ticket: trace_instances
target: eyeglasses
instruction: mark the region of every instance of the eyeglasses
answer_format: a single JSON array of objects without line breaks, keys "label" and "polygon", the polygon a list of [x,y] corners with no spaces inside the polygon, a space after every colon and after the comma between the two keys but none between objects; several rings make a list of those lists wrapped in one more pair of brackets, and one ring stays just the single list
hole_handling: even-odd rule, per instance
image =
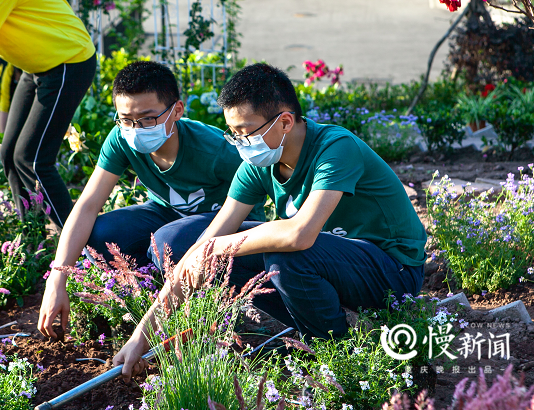
[{"label": "eyeglasses", "polygon": [[119,126],[125,128],[133,128],[137,123],[140,128],[148,129],[153,128],[157,125],[157,119],[167,112],[167,111],[177,103],[175,102],[165,109],[162,113],[155,117],[144,117],[137,120],[133,120],[128,118],[117,118],[118,113],[115,113],[114,122]]},{"label": "eyeglasses", "polygon": [[[255,130],[247,134],[241,135],[235,134],[230,131],[230,127],[224,132],[223,136],[230,144],[235,145],[238,143],[243,146],[249,146],[251,145],[250,141],[248,137],[260,130],[270,122],[278,117],[286,111],[283,111],[277,114]],[[288,111],[292,114],[295,114],[295,112]]]}]

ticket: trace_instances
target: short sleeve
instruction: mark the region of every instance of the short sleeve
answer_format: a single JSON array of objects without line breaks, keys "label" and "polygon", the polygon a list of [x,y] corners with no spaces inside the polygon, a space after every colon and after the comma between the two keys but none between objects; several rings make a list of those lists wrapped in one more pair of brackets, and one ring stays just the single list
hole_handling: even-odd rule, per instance
[{"label": "short sleeve", "polygon": [[242,203],[250,205],[254,205],[263,201],[267,193],[264,188],[260,177],[254,167],[245,162],[242,162],[234,176],[228,194],[228,196]]},{"label": "short sleeve", "polygon": [[338,140],[327,146],[318,157],[315,164],[314,177],[311,191],[318,190],[329,190],[340,191],[350,196],[354,196],[356,184],[363,174],[364,169],[363,166],[364,163],[361,151],[356,141],[349,137],[338,139]]},{"label": "short sleeve", "polygon": [[9,109],[11,101],[11,87],[12,79],[14,72],[14,68],[12,64],[8,63],[3,71],[3,75],[1,76],[0,89],[0,112],[5,112],[5,113],[9,112]]},{"label": "short sleeve", "polygon": [[121,146],[119,129],[116,125],[108,135],[101,149],[97,165],[107,171],[119,176],[124,172],[130,163],[126,154]]}]

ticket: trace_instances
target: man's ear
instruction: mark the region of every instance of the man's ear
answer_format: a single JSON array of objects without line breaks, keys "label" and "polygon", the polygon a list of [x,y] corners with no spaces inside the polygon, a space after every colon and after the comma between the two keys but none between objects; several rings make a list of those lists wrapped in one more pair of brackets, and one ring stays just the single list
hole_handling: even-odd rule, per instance
[{"label": "man's ear", "polygon": [[291,130],[295,123],[295,119],[293,115],[286,111],[281,115],[279,120],[282,124],[283,134],[288,134]]},{"label": "man's ear", "polygon": [[173,121],[177,121],[181,119],[181,118],[184,114],[184,110],[185,110],[183,101],[182,100],[178,100],[173,110],[173,114],[174,116]]}]

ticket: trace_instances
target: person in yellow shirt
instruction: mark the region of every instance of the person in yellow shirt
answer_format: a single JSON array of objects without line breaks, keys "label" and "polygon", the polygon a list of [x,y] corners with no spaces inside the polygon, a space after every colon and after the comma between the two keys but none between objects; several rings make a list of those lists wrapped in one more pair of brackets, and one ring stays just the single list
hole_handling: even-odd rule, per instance
[{"label": "person in yellow shirt", "polygon": [[85,27],[66,0],[0,0],[0,58],[23,70],[12,100],[0,152],[1,160],[12,191],[15,202],[23,218],[26,211],[24,198],[29,201],[28,189],[34,192],[37,182],[51,209],[50,217],[55,224],[61,228],[72,208],[70,195],[55,166],[58,151],[75,111],[92,82],[96,68],[95,48]]},{"label": "person in yellow shirt", "polygon": [[0,133],[4,133],[11,100],[21,75],[21,70],[15,67],[10,63],[6,63],[2,71],[0,71]]}]

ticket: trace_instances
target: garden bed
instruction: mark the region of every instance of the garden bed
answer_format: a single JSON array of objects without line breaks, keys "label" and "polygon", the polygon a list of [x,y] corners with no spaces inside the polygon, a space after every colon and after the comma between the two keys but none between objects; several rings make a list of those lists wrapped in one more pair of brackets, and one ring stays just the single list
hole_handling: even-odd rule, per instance
[{"label": "garden bed", "polygon": [[[0,330],[1,335],[18,331],[31,334],[29,338],[17,337],[15,346],[5,342],[0,348],[7,355],[17,353],[21,357],[27,357],[29,362],[43,366],[44,370],[35,374],[37,378],[37,393],[32,400],[35,405],[51,399],[109,369],[113,355],[111,342],[90,341],[80,346],[72,339],[61,342],[46,341],[36,329],[41,299],[40,293],[24,298],[24,307],[13,305],[6,310],[0,311],[0,325],[16,320],[18,324]],[[479,294],[468,295],[469,302],[475,310],[470,312],[460,312],[460,317],[471,323],[481,323],[481,328],[466,328],[463,332],[482,333],[485,338],[489,337],[489,332],[510,334],[510,360],[483,357],[479,360],[475,353],[459,360],[460,373],[454,373],[448,368],[438,374],[435,389],[431,396],[435,398],[437,410],[449,405],[456,385],[465,377],[475,380],[478,376],[478,370],[471,374],[468,369],[472,366],[493,369],[485,376],[489,380],[502,373],[510,362],[518,376],[523,370],[527,387],[534,384],[534,345],[530,342],[534,337],[534,327],[512,319],[507,322],[495,322],[484,313],[488,310],[520,299],[524,302],[530,314],[534,318],[534,283],[527,282],[515,285],[506,291],[502,290],[486,293],[483,297]],[[443,175],[470,181],[483,177],[493,179],[504,180],[509,172],[518,174],[517,167],[532,161],[518,149],[512,162],[503,161],[496,155],[483,157],[483,153],[467,148],[456,151],[450,159],[440,155],[418,154],[409,162],[391,164],[404,185],[412,186],[416,193],[412,198],[412,202],[422,220],[426,219],[426,198],[421,184],[429,180],[436,169]],[[145,380],[146,374],[127,385],[120,380],[114,380],[63,407],[76,410],[103,409],[112,405],[114,410],[127,409],[132,404],[138,409],[142,392],[138,385]],[[442,282],[449,270],[442,260],[434,261],[429,260],[423,290],[431,296],[437,296],[441,299],[445,298],[450,289]],[[263,319],[260,324],[247,323],[244,330],[253,333],[274,334],[284,326],[262,315]],[[244,336],[244,342],[255,346],[268,336]],[[76,361],[77,358],[97,357],[107,362],[91,361]],[[455,338],[455,343],[459,343],[460,334]],[[45,283],[40,283],[41,291]],[[156,373],[155,368],[148,373]],[[434,365],[439,365],[439,359]]]}]

